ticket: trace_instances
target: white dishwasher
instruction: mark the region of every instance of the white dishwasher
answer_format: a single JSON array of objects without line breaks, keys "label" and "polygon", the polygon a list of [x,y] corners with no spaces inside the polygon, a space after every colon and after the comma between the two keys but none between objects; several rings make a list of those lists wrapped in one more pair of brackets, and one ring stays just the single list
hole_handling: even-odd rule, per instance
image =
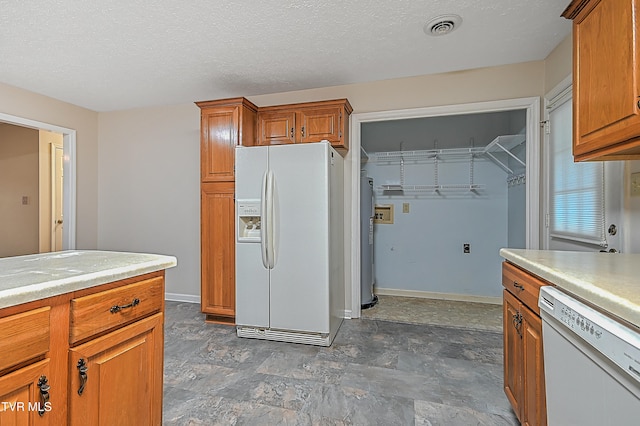
[{"label": "white dishwasher", "polygon": [[640,332],[597,311],[554,287],[547,286],[540,289],[539,304],[541,310],[546,391],[547,417],[549,426],[592,425],[612,425],[619,426],[640,424]]}]

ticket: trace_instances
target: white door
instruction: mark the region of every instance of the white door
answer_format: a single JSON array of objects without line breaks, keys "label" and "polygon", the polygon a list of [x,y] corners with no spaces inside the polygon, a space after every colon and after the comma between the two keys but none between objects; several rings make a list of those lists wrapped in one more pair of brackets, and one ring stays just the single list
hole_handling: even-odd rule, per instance
[{"label": "white door", "polygon": [[[621,247],[622,189],[622,163],[615,161],[574,163],[571,152],[572,138],[572,101],[570,87],[549,101],[546,131],[546,159],[545,188],[546,196],[544,249],[557,250],[590,251],[607,250],[619,251]],[[567,222],[569,226],[559,227],[554,225],[554,220]],[[564,229],[558,232],[558,227]]]},{"label": "white door", "polygon": [[270,297],[270,326],[274,329],[329,333],[329,166],[329,145],[325,143],[273,146],[269,147],[269,167],[274,177],[274,211],[273,238],[275,261],[271,274]]}]

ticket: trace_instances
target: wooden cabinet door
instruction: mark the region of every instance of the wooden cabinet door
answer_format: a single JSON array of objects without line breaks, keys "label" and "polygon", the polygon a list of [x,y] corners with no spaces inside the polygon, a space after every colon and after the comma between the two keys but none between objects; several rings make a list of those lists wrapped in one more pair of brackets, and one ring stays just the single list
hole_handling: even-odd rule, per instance
[{"label": "wooden cabinet door", "polygon": [[[163,315],[159,313],[70,349],[69,366],[69,424],[81,426],[90,425],[110,426],[117,425],[160,425],[162,421],[163,363]],[[78,366],[81,359],[86,366],[86,381],[82,379]]]},{"label": "wooden cabinet door", "polygon": [[235,147],[238,143],[239,115],[239,106],[220,106],[212,108],[202,108],[201,113],[201,178],[202,182],[234,181],[235,153]]},{"label": "wooden cabinet door", "polygon": [[259,145],[268,145],[291,144],[296,142],[296,115],[295,111],[275,111],[271,112],[258,113],[259,129]]},{"label": "wooden cabinet door", "polygon": [[[4,376],[0,377],[0,425],[14,425],[27,426],[36,425],[40,426],[53,425],[51,411],[55,409],[51,402],[44,399],[38,386],[41,377],[49,378],[49,358],[20,369]],[[46,391],[50,394],[57,391],[50,388]]]},{"label": "wooden cabinet door", "polygon": [[222,182],[213,184],[202,184],[201,189],[201,275],[202,285],[201,308],[204,313],[222,318],[207,318],[212,321],[233,322],[235,314],[235,223],[234,182]]},{"label": "wooden cabinet door", "polygon": [[585,6],[577,12],[574,21],[574,155],[577,160],[596,159],[628,159],[631,153],[640,158],[640,65],[639,59],[640,41],[640,11],[640,0],[587,1],[574,1]]},{"label": "wooden cabinet door", "polygon": [[521,419],[521,413],[522,409],[521,402],[522,398],[521,394],[522,384],[522,342],[521,338],[522,328],[519,324],[519,312],[520,302],[510,293],[506,290],[503,290],[503,327],[504,349],[504,387],[505,393],[519,419]]},{"label": "wooden cabinet door", "polygon": [[523,416],[521,420],[523,425],[534,426],[545,426],[547,423],[543,349],[542,344],[542,323],[541,318],[536,315],[530,310],[524,306],[520,309],[523,317],[522,338],[523,372]]},{"label": "wooden cabinet door", "polygon": [[311,142],[318,142],[322,140],[327,140],[334,144],[340,142],[341,134],[340,126],[341,114],[340,108],[310,109],[300,111],[300,141],[304,143]]}]

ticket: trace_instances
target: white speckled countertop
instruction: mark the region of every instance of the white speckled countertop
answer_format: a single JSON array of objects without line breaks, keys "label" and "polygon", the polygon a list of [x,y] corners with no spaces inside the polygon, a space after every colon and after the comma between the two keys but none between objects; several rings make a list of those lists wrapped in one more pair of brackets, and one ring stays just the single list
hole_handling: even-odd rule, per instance
[{"label": "white speckled countertop", "polygon": [[8,307],[99,285],[176,266],[177,262],[176,257],[152,254],[101,251],[64,251],[5,258],[0,258],[0,308]]},{"label": "white speckled countertop", "polygon": [[640,328],[640,254],[556,251],[513,249],[500,249],[500,255],[507,260],[571,293]]}]

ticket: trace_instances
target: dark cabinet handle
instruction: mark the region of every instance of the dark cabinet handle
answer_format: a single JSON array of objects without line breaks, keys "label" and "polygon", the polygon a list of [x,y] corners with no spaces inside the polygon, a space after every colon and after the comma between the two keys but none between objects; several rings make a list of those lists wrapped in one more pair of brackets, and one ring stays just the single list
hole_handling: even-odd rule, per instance
[{"label": "dark cabinet handle", "polygon": [[294,137],[294,127],[291,127],[290,136],[292,140]]},{"label": "dark cabinet handle", "polygon": [[515,281],[514,280],[513,286],[521,291],[524,290],[524,286],[520,284],[519,284]]},{"label": "dark cabinet handle", "polygon": [[304,137],[305,135],[305,128],[303,125],[301,128],[301,136]]},{"label": "dark cabinet handle", "polygon": [[114,314],[124,309],[133,307],[137,306],[140,302],[139,298],[135,298],[132,302],[126,305],[114,305],[114,306],[110,308],[110,313]]},{"label": "dark cabinet handle", "polygon": [[79,394],[77,395],[82,395],[83,392],[85,388],[87,380],[88,380],[87,372],[88,368],[84,359],[80,358],[77,364],[77,368],[79,373],[80,379],[80,386],[77,392]]},{"label": "dark cabinet handle", "polygon": [[522,325],[523,318],[521,314],[522,313],[517,312],[517,313],[513,315],[513,325],[521,339],[522,338],[522,334],[520,330],[520,329]]},{"label": "dark cabinet handle", "polygon": [[637,105],[640,110],[640,100],[638,100]]},{"label": "dark cabinet handle", "polygon": [[41,403],[38,409],[39,416],[44,416],[49,400],[49,393],[50,387],[47,377],[43,375],[40,377],[37,385],[39,389],[40,393]]}]

